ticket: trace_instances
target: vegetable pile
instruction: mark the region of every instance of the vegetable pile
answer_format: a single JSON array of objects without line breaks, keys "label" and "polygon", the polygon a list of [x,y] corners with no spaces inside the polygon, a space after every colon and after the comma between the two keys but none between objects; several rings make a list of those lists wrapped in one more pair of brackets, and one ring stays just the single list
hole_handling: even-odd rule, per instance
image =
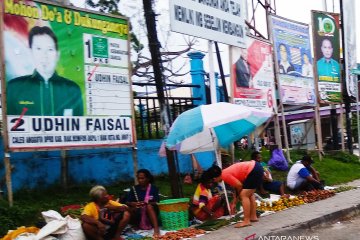
[{"label": "vegetable pile", "polygon": [[84,207],[81,205],[68,205],[60,208],[60,211],[63,216],[69,215],[70,216],[73,218],[80,218],[82,212]]},{"label": "vegetable pile", "polygon": [[302,192],[300,195],[306,203],[311,203],[320,200],[328,198],[335,195],[335,191],[333,190],[311,190],[313,191]]},{"label": "vegetable pile", "polygon": [[342,186],[338,187],[335,189],[333,190],[337,193],[342,192],[354,189],[356,189],[356,187],[350,186]]},{"label": "vegetable pile", "polygon": [[305,202],[302,197],[295,197],[291,199],[290,198],[282,197],[279,200],[271,202],[266,202],[262,201],[259,205],[258,203],[257,210],[266,211],[278,211],[283,210],[287,208],[304,204]]},{"label": "vegetable pile", "polygon": [[223,226],[230,224],[230,220],[222,219],[215,219],[211,220],[208,220],[201,224],[195,227],[197,229],[201,229],[205,231],[213,231],[218,229],[222,227]]},{"label": "vegetable pile", "polygon": [[164,235],[154,238],[156,240],[179,240],[183,238],[193,238],[197,236],[197,235],[204,234],[205,232],[205,231],[201,229],[189,228],[184,228],[186,229],[182,229],[175,232],[168,232]]}]

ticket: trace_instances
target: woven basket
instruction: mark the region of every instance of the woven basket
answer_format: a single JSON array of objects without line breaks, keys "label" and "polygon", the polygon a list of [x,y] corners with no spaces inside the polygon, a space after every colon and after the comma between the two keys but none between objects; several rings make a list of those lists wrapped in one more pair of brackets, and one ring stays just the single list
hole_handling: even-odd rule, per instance
[{"label": "woven basket", "polygon": [[189,198],[182,198],[178,199],[171,199],[160,201],[159,205],[160,215],[162,223],[162,229],[165,230],[177,230],[185,228],[189,226],[188,222],[189,216],[188,208],[189,210]]}]

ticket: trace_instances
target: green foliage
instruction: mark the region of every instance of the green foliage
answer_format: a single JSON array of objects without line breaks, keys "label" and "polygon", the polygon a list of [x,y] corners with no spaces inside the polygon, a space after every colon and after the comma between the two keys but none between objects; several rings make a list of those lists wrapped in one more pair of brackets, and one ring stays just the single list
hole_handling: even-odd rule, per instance
[{"label": "green foliage", "polygon": [[91,7],[95,9],[99,9],[100,12],[109,13],[115,14],[119,12],[118,9],[118,5],[120,1],[121,0],[99,0],[96,2],[92,0],[86,0],[86,4]]},{"label": "green foliage", "polygon": [[[358,156],[349,154],[350,153],[339,151],[334,152],[328,153],[331,154],[331,158],[341,162],[348,163],[360,164]],[[327,156],[329,155],[325,155],[325,158],[329,157]]]},{"label": "green foliage", "polygon": [[[360,166],[359,157],[355,155],[352,155],[347,152],[337,151],[326,152],[321,161],[319,160],[319,156],[317,151],[309,151],[299,149],[301,150],[291,150],[290,154],[292,162],[295,163],[296,161],[301,159],[304,155],[308,154],[313,158],[315,162],[313,165],[320,173],[320,177],[324,180],[327,185],[332,185],[344,183],[360,178]],[[282,181],[286,181],[288,171],[280,171],[275,169],[271,169],[272,173],[273,179]],[[250,158],[252,151],[250,150],[237,150],[235,153],[236,159],[250,160]],[[271,156],[270,151],[265,149],[261,150],[262,157],[264,162],[268,162]],[[287,154],[284,152],[285,158]],[[289,164],[289,168],[290,168],[292,164]]]},{"label": "green foliage", "polygon": [[15,229],[20,226],[24,225],[28,225],[32,224],[33,225],[36,221],[38,216],[39,216],[37,208],[29,205],[23,204],[16,204],[11,208],[8,207],[8,203],[6,201],[2,200],[1,202],[0,200],[0,236],[5,235],[9,229]]}]

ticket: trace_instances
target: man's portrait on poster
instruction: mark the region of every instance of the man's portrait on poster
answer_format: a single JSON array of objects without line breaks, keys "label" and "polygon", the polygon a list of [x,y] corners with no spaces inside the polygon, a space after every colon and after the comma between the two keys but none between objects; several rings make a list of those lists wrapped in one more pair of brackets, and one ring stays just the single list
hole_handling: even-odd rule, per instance
[{"label": "man's portrait on poster", "polygon": [[43,116],[80,116],[84,115],[82,96],[80,88],[75,82],[66,78],[59,76],[56,71],[57,64],[60,58],[60,53],[58,47],[58,40],[55,34],[49,26],[36,26],[31,28],[28,34],[28,45],[31,53],[34,69],[32,74],[18,77],[10,80],[7,84],[7,115],[21,115],[26,108],[26,115]]}]

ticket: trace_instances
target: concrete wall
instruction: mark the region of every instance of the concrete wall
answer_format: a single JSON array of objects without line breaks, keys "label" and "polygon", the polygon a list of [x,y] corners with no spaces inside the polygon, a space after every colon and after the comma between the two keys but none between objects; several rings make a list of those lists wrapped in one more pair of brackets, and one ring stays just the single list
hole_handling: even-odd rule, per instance
[{"label": "concrete wall", "polygon": [[[110,184],[122,181],[131,181],[134,175],[133,171],[132,150],[129,148],[120,148],[116,149],[72,150],[67,152],[69,167],[69,178],[71,183],[87,183]],[[61,171],[61,160],[60,151],[49,151],[46,152],[11,153],[11,163],[14,167],[12,174],[12,185],[14,191],[24,188],[39,188],[46,187],[52,184],[60,184]],[[167,161],[165,157],[159,157],[158,153],[162,140],[140,140],[138,143],[138,168],[148,168],[155,176],[168,174]],[[179,168],[181,173],[192,173],[192,163],[189,155],[178,154],[179,161]],[[215,158],[212,152],[195,154],[202,168],[207,169],[214,162]],[[3,161],[0,161],[0,190],[6,191],[4,167]],[[4,156],[3,151],[3,147],[1,147],[1,156]]]}]

